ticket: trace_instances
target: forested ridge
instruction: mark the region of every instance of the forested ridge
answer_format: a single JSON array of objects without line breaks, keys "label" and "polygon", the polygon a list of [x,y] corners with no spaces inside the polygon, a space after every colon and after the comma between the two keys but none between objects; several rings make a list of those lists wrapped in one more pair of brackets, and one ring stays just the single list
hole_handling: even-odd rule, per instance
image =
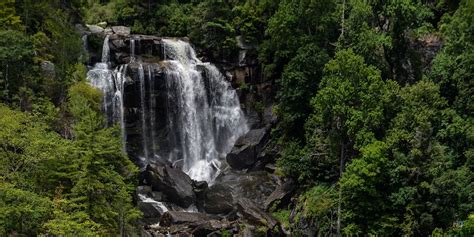
[{"label": "forested ridge", "polygon": [[[473,117],[474,49],[474,0],[403,0],[385,1],[363,0],[110,0],[1,0],[0,5],[0,236],[32,236],[36,235],[69,236],[140,236],[142,215],[133,197],[139,178],[139,170],[123,150],[119,124],[108,126],[101,108],[103,94],[88,84],[86,77],[88,56],[77,28],[86,24],[130,26],[133,33],[173,37],[186,37],[196,46],[199,56],[209,61],[226,63],[239,55],[238,43],[256,48],[253,56],[258,62],[260,80],[272,84],[272,101],[256,101],[256,110],[270,102],[278,119],[271,132],[271,148],[278,151],[275,158],[276,174],[295,181],[296,189],[289,201],[274,204],[270,212],[292,236],[303,236],[310,232],[318,236],[474,236],[474,121]],[[254,90],[252,85],[240,84],[238,90]]]}]

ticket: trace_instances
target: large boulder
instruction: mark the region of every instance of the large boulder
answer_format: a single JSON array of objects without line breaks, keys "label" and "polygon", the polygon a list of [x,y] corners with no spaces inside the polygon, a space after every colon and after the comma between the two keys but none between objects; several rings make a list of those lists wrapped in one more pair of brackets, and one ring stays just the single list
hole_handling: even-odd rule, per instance
[{"label": "large boulder", "polygon": [[193,229],[192,234],[194,236],[201,236],[214,237],[214,236],[218,237],[223,236],[222,233],[224,231],[232,233],[233,231],[237,232],[239,227],[237,222],[231,222],[227,220],[209,220],[209,221],[203,223],[203,224],[199,225]]},{"label": "large boulder", "polygon": [[89,29],[87,30],[93,34],[100,34],[104,32],[104,28],[101,27],[97,25],[87,25],[85,26]]},{"label": "large boulder", "polygon": [[212,186],[204,192],[202,200],[202,207],[207,213],[214,214],[226,214],[234,210],[234,201],[229,186],[219,183]]},{"label": "large boulder", "polygon": [[144,218],[152,218],[157,219],[159,218],[165,213],[169,210],[164,203],[158,202],[150,198],[144,197],[142,195],[140,201],[138,201],[137,206],[143,213]]},{"label": "large boulder", "polygon": [[126,36],[130,35],[131,31],[130,27],[120,26],[113,26],[111,27],[113,32],[113,33],[123,35],[128,35]]},{"label": "large boulder", "polygon": [[239,231],[239,223],[223,219],[217,218],[201,213],[177,212],[169,212],[162,217],[159,224],[151,225],[145,227],[147,232],[152,234],[152,236],[221,236],[222,231],[235,232]]},{"label": "large boulder", "polygon": [[250,168],[257,161],[255,153],[256,153],[255,148],[254,146],[247,144],[240,146],[235,146],[227,156],[226,158],[227,162],[231,167],[235,169],[240,170],[247,168]]},{"label": "large boulder", "polygon": [[208,221],[212,219],[211,217],[206,214],[202,213],[192,212],[182,212],[170,211],[168,212],[167,212],[161,217],[160,222],[160,226],[167,227],[174,225],[184,224],[188,224],[189,225],[195,223],[200,223]]},{"label": "large boulder", "polygon": [[193,190],[193,182],[190,177],[183,172],[183,171],[166,166],[148,165],[145,172],[145,178],[148,184],[152,186],[153,190],[162,192],[168,199],[181,206],[186,208],[195,202],[196,196]]},{"label": "large boulder", "polygon": [[152,190],[151,186],[141,185],[139,187],[138,185],[135,192],[136,194],[135,198],[138,200],[140,196],[151,196],[152,194]]},{"label": "large boulder", "polygon": [[269,128],[261,128],[259,129],[253,129],[243,136],[238,139],[231,152],[226,157],[227,162],[231,167],[235,169],[240,170],[252,167],[257,161],[259,152],[261,151],[265,144],[268,139]]},{"label": "large boulder", "polygon": [[265,210],[269,210],[273,205],[283,206],[288,203],[289,200],[293,191],[295,190],[296,186],[295,182],[291,179],[290,179],[284,183],[276,188],[267,198],[264,203]]},{"label": "large boulder", "polygon": [[248,173],[240,171],[232,170],[225,170],[216,178],[215,183],[212,187],[218,185],[224,186],[218,191],[221,192],[225,192],[226,191],[232,194],[233,202],[242,198],[247,198],[254,202],[259,206],[264,206],[264,202],[269,195],[276,189],[278,181],[278,177],[271,175],[264,171],[252,172]]},{"label": "large boulder", "polygon": [[88,28],[81,24],[75,24],[75,30],[78,34],[82,36],[87,34],[91,32],[88,32]]},{"label": "large boulder", "polygon": [[243,198],[237,202],[237,205],[239,214],[251,224],[258,225],[263,225],[268,227],[268,229],[272,229],[272,230],[277,226],[279,225],[279,222],[273,217],[258,207],[255,203],[250,200]]}]

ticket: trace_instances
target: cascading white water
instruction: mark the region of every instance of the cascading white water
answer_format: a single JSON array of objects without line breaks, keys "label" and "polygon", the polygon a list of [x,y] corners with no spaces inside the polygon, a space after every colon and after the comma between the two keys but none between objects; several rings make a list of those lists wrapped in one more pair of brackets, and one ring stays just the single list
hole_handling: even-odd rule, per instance
[{"label": "cascading white water", "polygon": [[108,119],[107,123],[110,125],[116,122],[120,122],[123,150],[126,151],[126,133],[124,117],[123,95],[125,79],[127,69],[127,65],[123,65],[114,70],[110,70],[110,58],[109,35],[107,35],[104,40],[102,52],[101,62],[94,65],[94,68],[88,71],[87,77],[91,84],[93,86],[99,89],[103,92],[103,109]]},{"label": "cascading white water", "polygon": [[[161,43],[164,61],[160,64],[143,62],[140,53],[140,38],[130,38],[130,63],[117,66],[114,71],[110,69],[110,58],[109,37],[107,36],[103,44],[102,62],[97,64],[88,73],[88,77],[92,85],[104,92],[104,111],[108,116],[110,123],[120,122],[125,151],[127,141],[127,133],[124,100],[128,100],[125,85],[127,79],[132,83],[137,83],[137,95],[130,99],[138,98],[137,107],[127,110],[137,114],[139,125],[132,133],[140,132],[140,138],[137,151],[137,143],[133,151],[135,157],[139,157],[142,166],[164,159],[179,165],[191,178],[195,180],[212,182],[219,172],[221,161],[232,148],[236,140],[248,130],[245,117],[241,109],[237,94],[216,67],[209,63],[204,63],[196,57],[196,53],[189,43],[180,40],[168,39],[162,39]],[[161,72],[160,76],[155,75],[155,68]],[[164,79],[160,83],[155,79]],[[136,42],[138,46],[138,51],[136,51]]]},{"label": "cascading white water", "polygon": [[156,99],[154,94],[153,91],[155,87],[154,79],[155,77],[153,67],[153,65],[148,65],[148,81],[149,85],[148,90],[149,99],[150,117],[150,127],[151,132],[150,136],[151,140],[151,146],[152,156],[154,157],[156,154],[156,144],[155,140],[156,136],[156,118],[155,109],[152,109],[156,107]]},{"label": "cascading white water", "polygon": [[131,38],[133,39],[130,39],[130,60],[131,64],[133,61],[134,63],[136,58],[135,55],[135,39]]},{"label": "cascading white water", "polygon": [[125,121],[124,100],[123,96],[124,90],[124,85],[126,78],[126,76],[128,65],[121,65],[119,68],[114,70],[114,76],[115,74],[114,80],[115,84],[114,105],[114,121],[120,121],[121,133],[123,151],[126,151],[126,136]]},{"label": "cascading white water", "polygon": [[110,50],[109,41],[110,37],[111,36],[107,35],[104,40],[102,51],[102,59],[101,57],[102,63],[106,63],[108,64],[110,60]]},{"label": "cascading white water", "polygon": [[143,146],[143,151],[144,157],[145,159],[149,157],[148,150],[149,146],[148,145],[149,143],[147,133],[149,128],[148,127],[146,121],[146,116],[147,118],[146,111],[147,113],[146,106],[146,94],[145,75],[143,66],[140,62],[138,70],[140,87],[140,98],[141,112],[141,116],[140,120],[141,120],[142,131],[141,131]]},{"label": "cascading white water", "polygon": [[171,159],[183,159],[184,163],[183,170],[192,178],[198,180],[213,180],[219,168],[219,158],[225,156],[231,149],[237,138],[247,132],[248,128],[236,93],[216,67],[208,63],[204,63],[197,58],[194,50],[189,43],[179,40],[163,39],[166,62],[168,66],[165,70],[168,95],[168,100],[174,100],[176,113],[168,113],[169,121],[173,121],[170,125],[176,129],[175,144],[180,147],[179,151],[180,157],[176,157],[176,154],[170,154]]}]

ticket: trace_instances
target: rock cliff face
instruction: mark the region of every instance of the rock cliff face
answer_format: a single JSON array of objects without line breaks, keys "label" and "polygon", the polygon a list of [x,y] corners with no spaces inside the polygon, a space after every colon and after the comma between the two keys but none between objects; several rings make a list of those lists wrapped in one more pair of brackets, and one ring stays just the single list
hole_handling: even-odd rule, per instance
[{"label": "rock cliff face", "polygon": [[103,29],[97,26],[88,26],[82,30],[85,45],[90,55],[88,77],[92,84],[104,92],[104,102],[103,109],[109,120],[110,125],[117,123],[121,124],[124,149],[132,160],[143,168],[135,197],[138,207],[144,212],[145,234],[192,234],[202,236],[226,230],[236,233],[243,232],[242,226],[265,226],[271,231],[279,231],[279,223],[265,211],[266,199],[273,197],[269,202],[276,202],[282,194],[271,194],[285,183],[270,172],[265,171],[265,165],[273,160],[264,151],[268,141],[269,131],[275,119],[271,112],[271,83],[260,81],[258,62],[249,55],[256,49],[242,44],[239,58],[216,66],[201,61],[187,39],[175,39],[144,35],[131,35],[127,27],[114,27]]},{"label": "rock cliff face", "polygon": [[104,110],[108,115],[110,123],[120,122],[122,126],[125,148],[134,161],[143,167],[150,163],[164,163],[168,162],[180,164],[180,168],[193,178],[199,180],[212,181],[220,167],[219,162],[231,149],[235,141],[248,130],[245,118],[235,90],[215,66],[201,61],[196,56],[194,50],[187,41],[180,39],[159,38],[154,36],[107,34],[104,40],[100,62],[95,62],[88,75],[93,85],[101,89],[105,94]]}]

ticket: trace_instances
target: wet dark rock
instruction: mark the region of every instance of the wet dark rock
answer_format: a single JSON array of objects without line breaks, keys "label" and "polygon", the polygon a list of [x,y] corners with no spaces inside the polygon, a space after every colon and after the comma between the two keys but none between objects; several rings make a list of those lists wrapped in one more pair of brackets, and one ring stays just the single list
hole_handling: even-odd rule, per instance
[{"label": "wet dark rock", "polygon": [[207,182],[205,181],[193,181],[193,185],[194,191],[198,196],[202,193],[204,193],[208,188],[209,187]]},{"label": "wet dark rock", "polygon": [[263,148],[261,150],[257,156],[257,160],[255,164],[248,170],[251,171],[259,171],[264,170],[268,172],[273,173],[275,170],[274,164],[277,153],[269,147],[268,148],[268,144]]},{"label": "wet dark rock", "polygon": [[208,221],[212,219],[209,215],[203,213],[183,212],[182,212],[171,211],[166,213],[161,217],[160,222],[160,226],[167,227],[174,225],[185,224],[192,225],[193,223],[198,225],[204,222]]},{"label": "wet dark rock", "polygon": [[172,167],[178,169],[182,169],[184,165],[184,161],[185,160],[181,159],[179,160],[178,160],[172,163]]},{"label": "wet dark rock", "polygon": [[268,139],[269,128],[262,128],[260,129],[254,129],[250,130],[247,134],[238,139],[232,151],[228,154],[226,158],[227,162],[231,167],[235,169],[240,170],[252,167],[257,161],[257,156],[259,152],[263,147]]},{"label": "wet dark rock", "polygon": [[278,181],[274,176],[270,175],[266,172],[261,171],[257,172],[252,172],[248,173],[237,171],[231,170],[222,172],[224,173],[215,179],[215,185],[219,185],[223,186],[222,191],[227,190],[231,193],[234,202],[242,198],[250,199],[259,205],[263,207],[263,203],[266,199],[275,189],[277,185],[276,184]]},{"label": "wet dark rock", "polygon": [[140,236],[143,237],[155,237],[154,235],[145,229],[142,228],[140,231]]},{"label": "wet dark rock", "polygon": [[263,116],[263,120],[264,124],[269,125],[275,125],[277,122],[278,118],[274,111],[274,110],[273,106],[268,106],[264,109]]},{"label": "wet dark rock", "polygon": [[155,222],[164,214],[167,210],[161,207],[155,202],[151,201],[153,200],[148,200],[146,201],[139,201],[137,204],[138,209],[143,212],[143,217],[148,219],[153,218]]},{"label": "wet dark rock", "polygon": [[189,206],[195,202],[196,196],[193,190],[193,181],[183,171],[169,167],[165,166],[148,165],[146,168],[146,181],[152,186],[153,190],[162,192],[166,196],[175,203],[185,208],[189,207]]},{"label": "wet dark rock", "polygon": [[253,109],[247,109],[246,118],[247,116],[247,123],[250,129],[257,129],[262,127],[261,120],[261,118],[258,112]]},{"label": "wet dark rock", "polygon": [[152,193],[151,191],[151,198],[152,198],[157,201],[163,201],[165,200],[164,195],[162,192],[153,191]]},{"label": "wet dark rock", "polygon": [[247,144],[240,146],[235,146],[229,154],[228,154],[226,159],[228,163],[232,168],[240,170],[251,167],[256,161],[255,148],[254,146]]},{"label": "wet dark rock", "polygon": [[275,172],[276,168],[275,164],[269,164],[265,165],[264,169],[266,172],[273,173]]},{"label": "wet dark rock", "polygon": [[419,52],[420,52],[421,57],[421,61],[424,72],[428,72],[431,70],[432,62],[440,50],[442,46],[442,41],[439,36],[437,36],[433,34],[429,34],[417,39],[413,42],[412,43],[414,48]]},{"label": "wet dark rock", "polygon": [[295,182],[291,179],[276,188],[264,202],[264,206],[265,210],[269,210],[271,208],[275,205],[278,207],[284,206],[288,203],[292,193],[295,190],[296,186]]},{"label": "wet dark rock", "polygon": [[[183,222],[178,222],[173,224],[159,225],[153,225],[147,226],[146,232],[150,233],[154,236],[162,236],[162,234],[166,234],[166,236],[221,236],[222,231],[227,231],[233,233],[237,233],[239,229],[239,223],[225,220],[220,220],[207,216],[203,214],[195,213],[191,213],[188,216],[185,212],[185,217]],[[182,218],[181,213],[172,212],[168,213],[161,219],[174,218]]]},{"label": "wet dark rock", "polygon": [[[151,61],[158,62],[163,59],[163,48],[162,37],[153,36],[147,35],[133,35],[127,34],[127,30],[124,29],[120,31],[122,33],[117,33],[110,35],[109,40],[110,50],[112,62],[116,64],[125,64],[130,62],[131,46],[131,41],[134,40],[135,42],[134,46],[135,56],[140,58],[144,61]],[[114,27],[111,28],[114,30]]]},{"label": "wet dark rock", "polygon": [[221,236],[220,233],[223,230],[231,229],[234,227],[235,223],[223,220],[210,220],[201,224],[194,228],[192,232],[193,236]]},{"label": "wet dark rock", "polygon": [[207,189],[208,187],[208,183],[205,181],[194,181],[194,187],[197,189]]},{"label": "wet dark rock", "polygon": [[137,186],[136,190],[136,194],[138,195],[151,196],[152,194],[152,188],[151,186],[141,185],[142,186]]},{"label": "wet dark rock", "polygon": [[261,225],[267,226],[270,229],[274,229],[278,224],[279,226],[279,222],[269,214],[259,208],[255,203],[250,200],[243,198],[237,202],[238,211],[242,216],[242,217],[246,219],[250,224]]},{"label": "wet dark rock", "polygon": [[223,184],[217,183],[209,188],[203,195],[202,199],[202,203],[203,208],[207,213],[214,214],[227,214],[234,210],[234,200],[231,191],[230,187]]}]

